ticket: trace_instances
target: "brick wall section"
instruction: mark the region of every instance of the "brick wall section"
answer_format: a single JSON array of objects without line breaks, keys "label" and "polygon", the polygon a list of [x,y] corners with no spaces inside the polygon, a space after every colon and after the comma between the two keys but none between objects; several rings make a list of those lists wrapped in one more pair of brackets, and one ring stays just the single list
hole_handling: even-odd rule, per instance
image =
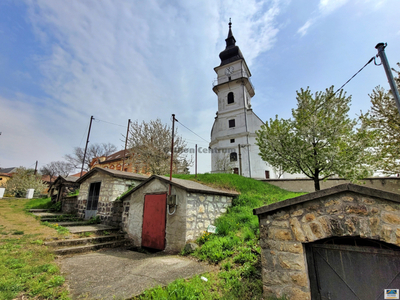
[{"label": "brick wall section", "polygon": [[351,192],[344,192],[280,209],[276,212],[267,213],[259,215],[260,221],[260,243],[262,250],[262,272],[264,296],[274,295],[279,297],[286,294],[291,300],[302,300],[311,299],[305,254],[303,244],[334,236],[357,236],[382,241],[400,246],[400,204],[393,202]]},{"label": "brick wall section", "polygon": [[213,225],[216,218],[218,218],[221,214],[225,213],[227,208],[232,205],[232,197],[223,196],[206,194],[188,193],[187,196],[187,206],[186,229],[187,227],[186,236],[186,241],[193,240],[201,236],[204,231],[206,231],[209,225]]},{"label": "brick wall section", "polygon": [[120,226],[122,221],[122,217],[123,205],[122,201],[115,200],[126,191],[128,190],[129,186],[133,184],[138,185],[140,181],[129,179],[124,179],[111,176],[98,172],[93,175],[82,183],[80,187],[80,192],[78,198],[78,217],[84,218],[89,190],[90,184],[96,182],[101,182],[99,201],[97,211],[97,216],[99,216],[102,224],[114,226]]}]

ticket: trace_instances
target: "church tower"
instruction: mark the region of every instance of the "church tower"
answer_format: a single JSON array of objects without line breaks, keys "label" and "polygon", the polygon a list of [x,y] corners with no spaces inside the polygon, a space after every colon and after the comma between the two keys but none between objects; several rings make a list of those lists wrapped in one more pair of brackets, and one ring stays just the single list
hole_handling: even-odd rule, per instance
[{"label": "church tower", "polygon": [[251,100],[255,93],[254,88],[250,80],[251,74],[249,69],[232,33],[231,25],[233,23],[229,22],[229,27],[228,36],[226,40],[226,48],[219,55],[221,61],[220,65],[214,68],[217,78],[213,86],[213,90],[218,97],[218,111],[211,132],[211,142],[210,142],[212,165],[212,172],[233,172],[247,177],[258,178],[276,178],[274,172],[270,166],[264,162],[258,154],[260,150],[256,144],[256,136],[255,131],[260,129],[263,124],[262,120],[251,110]]}]

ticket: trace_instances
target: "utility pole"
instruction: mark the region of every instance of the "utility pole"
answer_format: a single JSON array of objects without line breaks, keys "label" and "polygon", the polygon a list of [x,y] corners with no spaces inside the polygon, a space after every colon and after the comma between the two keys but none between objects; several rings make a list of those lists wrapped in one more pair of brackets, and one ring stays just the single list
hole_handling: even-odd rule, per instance
[{"label": "utility pole", "polygon": [[35,170],[34,171],[34,175],[38,174],[37,173],[38,160],[37,162],[36,160]]},{"label": "utility pole", "polygon": [[241,150],[241,146],[239,143],[238,145],[239,161],[239,175],[242,176],[242,163]]},{"label": "utility pole", "polygon": [[128,139],[129,131],[131,121],[132,120],[128,119],[128,123],[126,136],[125,147],[123,157],[122,171],[124,171],[124,166],[126,155],[126,151]]},{"label": "utility pole", "polygon": [[197,144],[195,144],[195,178],[197,178]]},{"label": "utility pole", "polygon": [[392,72],[390,67],[384,50],[387,45],[386,43],[378,43],[375,48],[378,50],[378,55],[381,59],[381,61],[384,67],[392,93],[395,99],[395,101],[400,115],[400,96],[395,82],[393,76]]},{"label": "utility pole", "polygon": [[90,124],[89,126],[87,138],[84,154],[82,164],[81,170],[80,177],[82,177],[83,170],[86,156],[87,151],[87,147],[89,142],[90,131],[91,131],[92,120],[94,120],[94,118],[92,115],[90,119]]},{"label": "utility pole", "polygon": [[[170,181],[172,181],[172,174],[173,162],[174,144],[174,124],[176,119],[175,118],[175,114],[172,114],[172,135],[171,150],[171,154],[170,171]],[[169,186],[169,195],[171,195],[171,183]]]}]

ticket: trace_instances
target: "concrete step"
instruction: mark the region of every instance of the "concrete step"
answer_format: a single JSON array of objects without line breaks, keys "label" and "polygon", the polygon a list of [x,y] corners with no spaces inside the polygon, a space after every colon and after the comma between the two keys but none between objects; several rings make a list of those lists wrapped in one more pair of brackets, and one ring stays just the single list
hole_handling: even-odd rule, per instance
[{"label": "concrete step", "polygon": [[29,212],[47,212],[50,210],[48,209],[30,209]]},{"label": "concrete step", "polygon": [[55,224],[59,224],[57,225],[65,227],[73,226],[77,226],[94,225],[92,224],[91,224],[86,221],[63,221],[59,222],[55,221],[52,221],[48,223]]},{"label": "concrete step", "polygon": [[124,239],[125,234],[111,234],[109,235],[93,237],[81,238],[76,239],[60,240],[48,242],[46,242],[43,244],[50,247],[71,246],[85,244],[97,244],[105,242],[114,241]]},{"label": "concrete step", "polygon": [[95,244],[91,244],[83,246],[72,247],[62,248],[54,250],[55,255],[63,255],[81,253],[97,250],[105,248],[110,248],[121,247],[129,244],[130,242],[129,240],[123,239],[121,240],[113,241]]},{"label": "concrete step", "polygon": [[41,217],[40,220],[43,222],[54,222],[58,220],[63,221],[83,221],[83,220],[75,216],[64,216],[60,215],[62,216],[45,217]]},{"label": "concrete step", "polygon": [[67,227],[70,232],[74,234],[78,234],[86,232],[90,232],[96,234],[103,235],[103,232],[106,231],[110,233],[114,233],[119,231],[120,230],[119,228],[101,224],[93,224],[95,225],[75,226]]},{"label": "concrete step", "polygon": [[63,213],[47,212],[34,212],[32,213],[36,216],[43,217],[58,217],[64,215]]}]

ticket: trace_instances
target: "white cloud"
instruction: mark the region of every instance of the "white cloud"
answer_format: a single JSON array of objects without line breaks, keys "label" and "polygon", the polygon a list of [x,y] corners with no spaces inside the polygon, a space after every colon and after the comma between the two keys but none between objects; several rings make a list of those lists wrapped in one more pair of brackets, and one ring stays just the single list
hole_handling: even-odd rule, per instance
[{"label": "white cloud", "polygon": [[307,20],[303,26],[298,29],[297,33],[298,33],[302,36],[303,36],[308,33],[308,29],[320,19],[332,13],[338,9],[346,4],[349,0],[320,0],[317,11],[313,13],[314,16]]},{"label": "white cloud", "polygon": [[[27,115],[20,131],[21,140],[33,135],[33,132],[42,132],[41,144],[45,144],[55,154],[61,156],[71,152],[73,147],[79,146],[92,114],[96,119],[126,125],[127,119],[149,120],[160,117],[165,123],[170,121],[171,113],[175,113],[181,122],[208,140],[217,107],[217,97],[212,91],[211,80],[215,77],[213,68],[220,63],[218,55],[224,49],[230,16],[233,22],[233,32],[247,62],[250,66],[261,53],[267,51],[274,45],[279,28],[276,19],[289,0],[122,1],[102,0],[102,1],[88,0],[88,1],[27,0],[29,20],[33,26],[35,36],[40,41],[45,53],[32,55],[44,79],[41,81],[41,87],[49,96],[45,100],[35,100],[25,108],[36,112]],[[91,143],[110,141],[122,147],[121,136],[125,132],[123,128],[95,122],[92,128]],[[40,101],[45,108],[45,115],[32,103]],[[49,130],[45,128],[49,125],[39,119],[49,117],[52,122]],[[198,140],[200,138],[180,130],[189,139]],[[17,108],[10,109],[9,115],[17,115]],[[24,96],[20,103],[29,102]],[[202,165],[209,168],[204,160]]]},{"label": "white cloud", "polygon": [[302,36],[306,34],[308,30],[308,29],[315,21],[315,19],[311,19],[307,21],[302,27],[298,29],[298,33],[302,34],[300,35]]},{"label": "white cloud", "polygon": [[341,7],[346,4],[349,0],[320,0],[319,6],[319,11],[322,15],[326,15],[331,13]]}]

